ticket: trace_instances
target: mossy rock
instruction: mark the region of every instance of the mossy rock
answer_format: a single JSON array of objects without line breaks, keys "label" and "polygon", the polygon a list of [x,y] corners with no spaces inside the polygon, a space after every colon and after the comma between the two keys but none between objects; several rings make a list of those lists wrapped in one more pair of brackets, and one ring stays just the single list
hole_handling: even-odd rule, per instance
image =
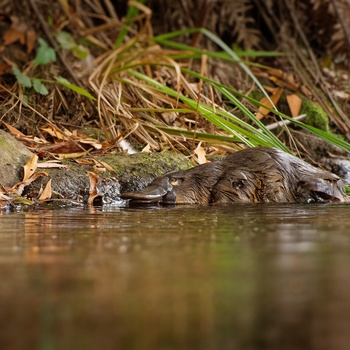
[{"label": "mossy rock", "polygon": [[[176,152],[166,151],[167,152],[147,153],[140,152],[132,155],[121,153],[112,154],[105,156],[93,157],[96,161],[107,164],[109,171],[102,172],[95,169],[93,165],[79,164],[72,161],[67,161],[63,162],[66,167],[62,168],[47,168],[43,169],[48,176],[41,176],[29,185],[25,187],[23,195],[28,195],[28,198],[37,198],[40,192],[46,185],[51,178],[51,187],[54,198],[60,198],[77,200],[84,203],[89,196],[90,188],[89,172],[95,173],[98,177],[98,181],[96,186],[98,194],[102,197],[105,203],[110,203],[118,200],[121,193],[141,190],[146,186],[156,177],[168,172],[188,169],[194,165],[188,158],[181,154]],[[28,150],[25,146],[8,133],[0,130],[0,146],[1,150],[0,167],[0,184],[10,187],[21,181],[20,171],[23,165],[25,165],[33,153]]]},{"label": "mossy rock", "polygon": [[10,134],[0,129],[0,148],[1,152],[0,163],[0,185],[11,187],[17,183],[21,180],[21,172],[23,173],[22,167],[29,159],[33,154],[20,142],[16,139]]},{"label": "mossy rock", "polygon": [[307,99],[305,99],[304,98],[300,114],[306,114],[306,117],[304,121],[306,124],[310,125],[327,132],[330,132],[329,123],[329,119],[327,114],[322,108],[320,105]]},{"label": "mossy rock", "polygon": [[120,193],[126,192],[139,191],[149,184],[154,178],[168,172],[178,170],[183,170],[193,166],[193,163],[180,153],[170,152],[153,153],[149,154],[145,153],[138,153],[131,155],[120,153],[113,154],[101,157],[91,157],[108,165],[111,170],[104,172],[98,172],[90,165],[75,164],[71,162],[66,163],[67,168],[53,169],[44,169],[48,176],[42,177],[35,181],[26,188],[25,194],[29,193],[36,194],[42,189],[51,178],[52,181],[52,190],[56,198],[64,198],[77,200],[81,202],[85,202],[89,196],[90,184],[88,172],[98,174],[97,191],[102,198],[104,203],[116,203],[120,201]]},{"label": "mossy rock", "polygon": [[113,172],[106,174],[117,178],[121,185],[122,192],[127,192],[140,190],[143,188],[156,177],[162,175],[167,172],[178,170],[185,170],[193,166],[194,164],[182,154],[170,151],[163,152],[147,153],[142,152],[130,155],[119,153],[100,157],[99,160],[103,161],[113,168]]}]

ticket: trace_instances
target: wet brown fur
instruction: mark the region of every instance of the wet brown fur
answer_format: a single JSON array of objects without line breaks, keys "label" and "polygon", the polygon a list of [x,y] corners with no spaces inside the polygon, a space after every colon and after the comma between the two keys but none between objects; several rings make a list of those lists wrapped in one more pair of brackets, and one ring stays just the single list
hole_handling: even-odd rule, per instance
[{"label": "wet brown fur", "polygon": [[[342,180],[334,174],[318,169],[295,157],[274,148],[260,147],[258,148],[248,149],[234,153],[220,161],[204,164],[185,171],[172,172],[155,179],[151,184],[152,188],[160,188],[167,194],[156,200],[166,203],[197,203],[201,204],[216,203],[255,203],[278,202],[326,202],[333,201],[337,202],[347,201]],[[130,193],[124,194],[121,198],[152,201],[148,195],[149,191],[145,191],[145,196],[142,191],[136,194]]]}]

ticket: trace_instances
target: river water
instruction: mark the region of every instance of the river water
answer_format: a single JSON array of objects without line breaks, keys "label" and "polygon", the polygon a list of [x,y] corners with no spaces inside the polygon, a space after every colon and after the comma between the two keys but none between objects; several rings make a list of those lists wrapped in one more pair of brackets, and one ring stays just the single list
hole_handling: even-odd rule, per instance
[{"label": "river water", "polygon": [[0,349],[78,349],[240,349],[244,350],[257,349],[350,349],[350,207],[346,205],[264,205],[258,205],[121,208],[111,206],[102,208],[78,208],[10,213],[0,211]]}]

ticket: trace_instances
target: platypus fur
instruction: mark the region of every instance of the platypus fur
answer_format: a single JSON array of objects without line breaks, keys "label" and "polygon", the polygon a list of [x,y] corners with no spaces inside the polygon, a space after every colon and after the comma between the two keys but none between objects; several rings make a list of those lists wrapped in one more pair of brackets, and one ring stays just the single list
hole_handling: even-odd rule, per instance
[{"label": "platypus fur", "polygon": [[302,160],[278,149],[265,147],[257,147],[236,152],[221,160],[200,165],[188,170],[171,172],[156,178],[144,189],[139,192],[122,193],[121,197],[136,202],[183,203],[214,204],[240,203],[295,202],[305,203],[316,202],[343,202],[348,201],[344,188],[343,182],[338,176],[310,165]]}]

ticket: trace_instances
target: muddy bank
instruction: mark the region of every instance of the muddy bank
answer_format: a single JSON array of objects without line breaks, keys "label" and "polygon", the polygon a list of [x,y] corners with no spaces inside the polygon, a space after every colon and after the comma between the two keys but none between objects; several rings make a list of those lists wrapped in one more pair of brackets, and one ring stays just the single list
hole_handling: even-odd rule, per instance
[{"label": "muddy bank", "polygon": [[[41,168],[36,171],[45,171],[48,176],[41,176],[25,188],[23,195],[31,198],[35,198],[51,178],[52,198],[66,198],[86,202],[89,195],[91,184],[89,173],[94,173],[93,177],[97,178],[97,193],[102,196],[104,204],[120,200],[120,192],[137,191],[143,188],[156,177],[170,171],[187,169],[194,164],[184,156],[170,151],[159,153],[139,153],[131,155],[120,153],[103,156],[90,156],[91,165],[77,163],[73,161],[64,161],[65,168]],[[0,184],[6,187],[10,187],[21,181],[23,177],[23,167],[33,154],[21,143],[8,133],[0,130],[1,159],[0,164]]]}]

